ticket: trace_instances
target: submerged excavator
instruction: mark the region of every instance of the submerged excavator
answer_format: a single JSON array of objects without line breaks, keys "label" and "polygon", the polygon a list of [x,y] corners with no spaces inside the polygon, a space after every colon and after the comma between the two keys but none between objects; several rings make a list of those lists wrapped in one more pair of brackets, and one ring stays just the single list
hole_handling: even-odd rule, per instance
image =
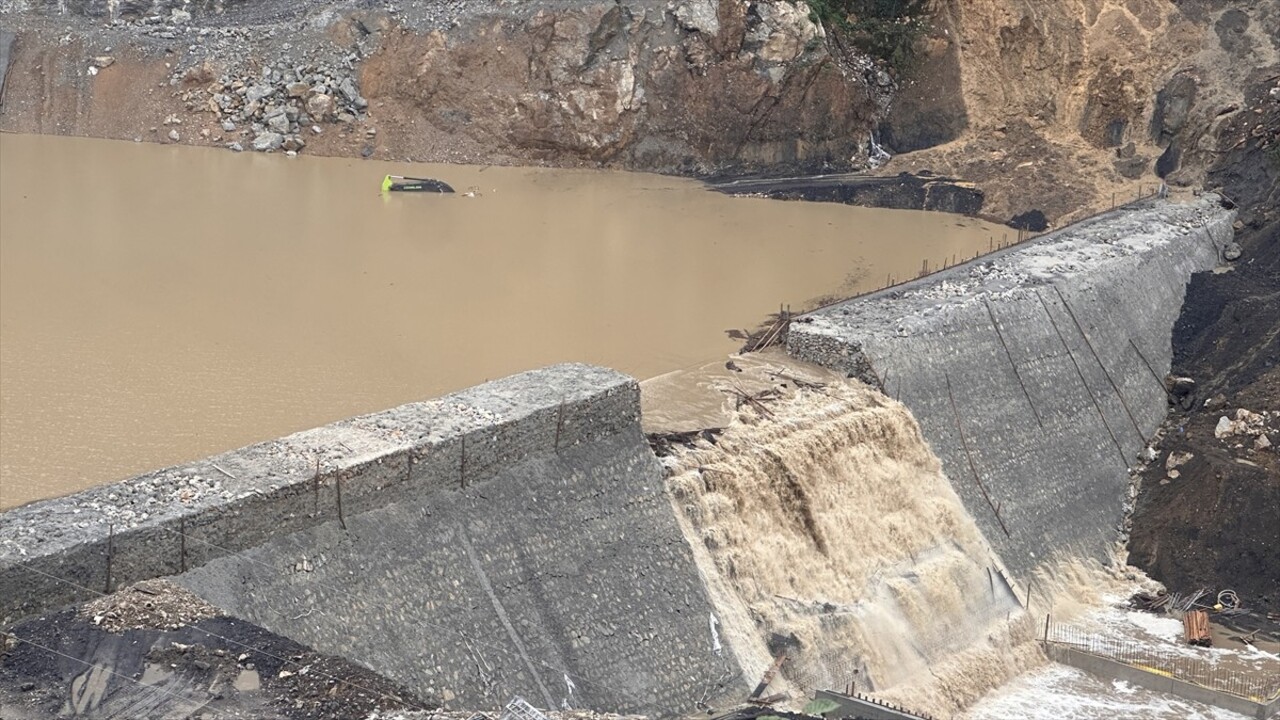
[{"label": "submerged excavator", "polygon": [[445,182],[433,179],[386,175],[382,182],[381,188],[383,192],[421,192],[444,193],[455,193],[454,189]]}]

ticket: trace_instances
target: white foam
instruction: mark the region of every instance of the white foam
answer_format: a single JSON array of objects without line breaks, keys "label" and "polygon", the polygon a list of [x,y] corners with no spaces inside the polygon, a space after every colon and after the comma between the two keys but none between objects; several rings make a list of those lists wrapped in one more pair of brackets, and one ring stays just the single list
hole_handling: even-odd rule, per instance
[{"label": "white foam", "polygon": [[1169,695],[1154,692],[1119,681],[1105,682],[1077,669],[1057,664],[1050,664],[1022,675],[992,693],[970,708],[962,717],[968,720],[1006,720],[1010,718],[1024,718],[1028,720],[1109,720],[1116,718],[1141,718],[1145,720],[1246,720],[1246,716],[1218,708],[1188,701]]}]

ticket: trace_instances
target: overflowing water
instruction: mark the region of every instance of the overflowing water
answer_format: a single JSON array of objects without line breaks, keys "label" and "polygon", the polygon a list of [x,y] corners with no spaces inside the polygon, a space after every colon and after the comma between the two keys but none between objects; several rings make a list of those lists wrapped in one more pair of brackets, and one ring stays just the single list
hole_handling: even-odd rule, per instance
[{"label": "overflowing water", "polygon": [[1034,641],[1034,623],[1001,577],[999,561],[949,485],[906,407],[860,385],[838,382],[790,394],[765,405],[747,404],[717,441],[680,454],[672,464],[669,491],[715,606],[721,634],[749,677],[758,677],[779,652],[789,655],[783,673],[794,689],[854,687],[932,714],[949,715],[1043,658]]}]

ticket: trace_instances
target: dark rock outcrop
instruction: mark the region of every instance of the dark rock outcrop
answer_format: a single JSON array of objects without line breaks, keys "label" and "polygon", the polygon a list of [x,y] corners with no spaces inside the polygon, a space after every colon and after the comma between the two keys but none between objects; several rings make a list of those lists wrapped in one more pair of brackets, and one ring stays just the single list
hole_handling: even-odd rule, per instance
[{"label": "dark rock outcrop", "polygon": [[717,191],[735,195],[756,195],[780,199],[831,202],[873,207],[928,210],[974,215],[981,212],[984,200],[983,191],[949,178],[903,174],[891,177],[848,175],[836,175],[777,179],[757,178],[717,182],[710,186]]},{"label": "dark rock outcrop", "polygon": [[893,153],[903,153],[936,146],[957,139],[968,126],[968,115],[963,94],[955,91],[961,86],[961,70],[954,16],[956,7],[941,7],[933,22],[931,35],[922,43],[923,48],[917,65],[907,71],[906,79],[901,83],[886,116],[879,126],[880,142]]},{"label": "dark rock outcrop", "polygon": [[829,167],[844,171],[864,166],[878,96],[890,90],[871,87],[858,73],[847,73],[826,48],[823,32],[801,8],[787,3],[742,3],[729,0],[684,0],[667,8],[639,0],[543,8],[522,19],[494,18],[453,35],[392,33],[363,67],[361,86],[369,100],[414,121],[415,129],[462,135],[480,147],[503,147],[516,158],[570,164],[599,164],[689,174],[802,171]]},{"label": "dark rock outcrop", "polygon": [[1186,123],[1197,94],[1197,81],[1193,73],[1181,72],[1172,77],[1165,86],[1157,92],[1155,107],[1151,121],[1150,133],[1152,141],[1160,144],[1167,143],[1182,130]]}]

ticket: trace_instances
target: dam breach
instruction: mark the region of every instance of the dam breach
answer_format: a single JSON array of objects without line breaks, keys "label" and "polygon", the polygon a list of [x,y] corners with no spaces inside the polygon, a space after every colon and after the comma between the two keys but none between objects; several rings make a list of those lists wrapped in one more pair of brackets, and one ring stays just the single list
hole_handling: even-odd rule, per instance
[{"label": "dam breach", "polygon": [[1165,413],[1170,331],[1190,273],[1217,265],[1234,215],[1207,195],[1186,205],[1158,202],[1103,216],[927,278],[820,310],[792,322],[787,351],[857,378],[809,383],[781,371],[767,406],[754,400],[733,411],[731,421],[660,460],[649,448],[640,425],[640,385],[626,374],[586,364],[559,365],[515,375],[444,397],[352,419],[62,498],[33,503],[0,514],[0,616],[21,643],[22,620],[162,576],[216,608],[298,643],[363,665],[436,705],[488,709],[519,695],[537,706],[676,716],[739,704],[780,653],[791,658],[778,683],[796,702],[815,689],[849,688],[941,715],[954,715],[1018,673],[1042,663],[1030,580],[1054,560],[1106,560],[1123,521],[1129,472]]},{"label": "dam breach", "polygon": [[178,575],[177,581],[234,615],[325,652],[349,658],[409,687],[421,697],[455,707],[487,707],[496,699],[520,694],[541,707],[592,707],[667,715],[717,691],[717,679],[737,676],[730,660],[715,654],[708,619],[712,612],[663,491],[660,468],[639,430],[639,385],[616,371],[585,365],[559,365],[498,380],[452,395],[334,424],[71,496],[26,505],[0,515],[0,616],[13,620],[149,578]]},{"label": "dam breach", "polygon": [[1168,409],[1171,336],[1191,273],[1216,267],[1233,235],[1234,212],[1223,208],[1218,197],[1207,195],[1185,205],[1159,201],[1098,216],[1020,245],[900,286],[819,310],[792,323],[786,347],[793,356],[845,372],[883,390],[909,407],[964,504],[1015,575],[1023,579],[1057,553],[1105,560],[1118,538],[1130,487],[1129,468],[1137,464]]}]

